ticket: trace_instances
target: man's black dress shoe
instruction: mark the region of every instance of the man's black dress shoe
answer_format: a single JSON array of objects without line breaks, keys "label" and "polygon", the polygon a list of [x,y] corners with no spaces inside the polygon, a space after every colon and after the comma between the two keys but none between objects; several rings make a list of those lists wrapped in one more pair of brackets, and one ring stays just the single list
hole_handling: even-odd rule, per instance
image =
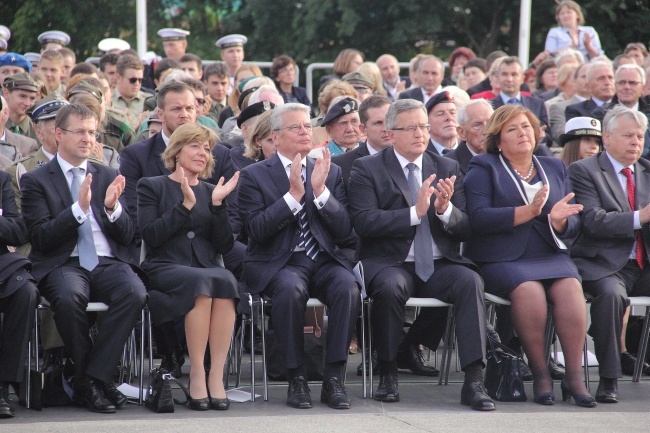
[{"label": "man's black dress shoe", "polygon": [[[370,359],[372,360],[373,376],[379,374],[378,361],[378,354],[376,350],[373,350],[371,358],[369,355],[368,349],[366,349],[366,370],[369,375],[369,365]],[[363,363],[360,363],[357,368],[357,376],[363,376]]]},{"label": "man's black dress shoe", "polygon": [[299,409],[307,409],[312,407],[311,396],[310,390],[306,379],[303,375],[292,378],[289,384],[287,401],[287,405]]},{"label": "man's black dress shoe", "polygon": [[0,418],[10,418],[15,416],[15,412],[9,403],[8,398],[8,388],[7,384],[0,382]]},{"label": "man's black dress shoe", "polygon": [[461,393],[461,404],[468,406],[475,410],[482,411],[489,411],[497,409],[493,401],[489,396],[485,387],[482,381],[476,380],[471,382],[464,382]]},{"label": "man's black dress shoe", "polygon": [[524,362],[520,362],[520,373],[523,381],[532,381],[533,379],[533,375],[531,370],[528,365]]},{"label": "man's black dress shoe", "polygon": [[[637,360],[637,357],[629,352],[621,353],[621,367],[623,375],[628,375],[632,376],[634,374],[634,370],[635,364]],[[642,368],[642,375],[650,375],[650,365],[644,362]]]},{"label": "man's black dress shoe", "polygon": [[43,364],[41,370],[42,373],[46,373],[49,372],[55,368],[63,365],[64,358],[63,357],[63,348],[56,348],[54,349],[46,350],[43,354]]},{"label": "man's black dress shoe", "polygon": [[562,380],[564,377],[565,373],[564,369],[559,366],[555,361],[554,359],[550,358],[549,361],[548,365],[550,374],[553,380]]},{"label": "man's black dress shoe", "polygon": [[116,408],[105,396],[102,391],[102,386],[94,379],[88,376],[76,380],[74,387],[73,402],[87,407],[91,412],[104,413],[116,413]]},{"label": "man's black dress shoe", "polygon": [[601,377],[600,380],[595,397],[597,402],[606,403],[618,403],[618,398],[617,400],[618,392],[617,380],[615,377],[614,379],[606,378]]},{"label": "man's black dress shoe", "polygon": [[375,392],[373,398],[376,400],[384,402],[398,402],[400,399],[398,388],[398,378],[397,374],[393,373],[386,374],[381,374],[379,383],[378,388]]},{"label": "man's black dress shoe", "polygon": [[437,376],[441,373],[439,370],[426,364],[424,357],[422,352],[417,344],[402,344],[399,349],[396,358],[398,369],[409,369],[414,375],[429,376]]},{"label": "man's black dress shoe", "polygon": [[349,409],[351,405],[351,402],[346,389],[339,378],[328,378],[330,379],[324,380],[321,391],[321,402],[327,404],[330,408],[337,409]]},{"label": "man's black dress shoe", "polygon": [[176,378],[182,377],[182,373],[181,368],[185,361],[183,354],[174,353],[170,355],[163,355],[160,366],[160,369],[171,374]]},{"label": "man's black dress shoe", "polygon": [[127,397],[121,392],[117,389],[112,381],[102,382],[102,388],[104,395],[117,409],[121,409],[127,402]]}]

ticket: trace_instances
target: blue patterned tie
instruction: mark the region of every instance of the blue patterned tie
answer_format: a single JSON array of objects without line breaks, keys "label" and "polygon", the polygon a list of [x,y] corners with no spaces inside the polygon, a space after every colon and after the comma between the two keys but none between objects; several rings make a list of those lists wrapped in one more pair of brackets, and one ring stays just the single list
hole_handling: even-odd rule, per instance
[{"label": "blue patterned tie", "polygon": [[[90,271],[91,271],[98,265],[98,257],[94,242],[90,218],[87,218],[78,229],[78,245],[79,262],[82,267]],[[73,176],[71,184],[71,194],[74,201],[78,201],[79,192],[81,181],[80,181],[84,176],[84,170],[81,168],[75,167],[70,169]]]},{"label": "blue patterned tie", "polygon": [[[416,232],[414,242],[414,248],[415,270],[416,274],[422,281],[426,282],[433,275],[434,270],[432,238],[428,218],[426,214],[421,218],[421,222],[416,228]],[[412,198],[413,205],[417,202],[417,196],[420,186],[415,176],[414,170],[417,166],[413,163],[407,163],[408,175],[408,182]]]},{"label": "blue patterned tie", "polygon": [[508,104],[517,105],[522,105],[521,101],[519,99],[515,98],[512,98],[508,100]]},{"label": "blue patterned tie", "polygon": [[[304,248],[307,256],[311,259],[315,261],[320,251],[319,245],[309,228],[309,224],[306,212],[306,208],[305,193],[300,202],[302,207],[298,214],[298,220],[300,227],[300,240],[298,244],[298,247]],[[305,182],[305,177],[301,172],[301,178],[304,185]]]}]

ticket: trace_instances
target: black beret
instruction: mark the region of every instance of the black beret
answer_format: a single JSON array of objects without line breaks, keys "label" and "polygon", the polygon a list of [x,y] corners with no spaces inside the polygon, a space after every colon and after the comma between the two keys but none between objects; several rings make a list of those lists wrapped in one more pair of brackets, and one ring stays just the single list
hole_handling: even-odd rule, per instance
[{"label": "black beret", "polygon": [[241,125],[246,121],[252,118],[260,115],[267,111],[271,110],[277,106],[273,103],[268,101],[260,101],[260,102],[250,105],[241,112],[237,119],[237,124],[241,129]]},{"label": "black beret", "polygon": [[321,124],[323,126],[325,126],[334,120],[345,115],[352,113],[358,112],[359,105],[357,100],[347,97],[342,99],[332,106],[328,110],[326,115]]},{"label": "black beret", "polygon": [[431,97],[427,102],[425,106],[428,114],[437,104],[444,103],[453,103],[454,99],[453,95],[447,91],[443,91],[436,94]]}]

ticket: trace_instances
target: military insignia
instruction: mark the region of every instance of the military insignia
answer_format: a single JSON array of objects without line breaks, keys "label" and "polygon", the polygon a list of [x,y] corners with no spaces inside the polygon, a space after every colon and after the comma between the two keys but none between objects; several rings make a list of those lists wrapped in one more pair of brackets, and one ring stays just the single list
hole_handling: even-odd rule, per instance
[{"label": "military insignia", "polygon": [[39,167],[40,167],[45,164],[45,162],[40,160],[38,162],[37,160],[36,166]]},{"label": "military insignia", "polygon": [[16,57],[14,56],[12,56],[11,59],[12,62],[15,62],[16,61]]},{"label": "military insignia", "polygon": [[448,91],[446,91],[446,93],[447,99],[451,102],[455,101],[454,100],[454,98],[452,94]]},{"label": "military insignia", "polygon": [[591,124],[594,128],[595,127],[597,126],[597,121],[595,119],[591,119]]},{"label": "military insignia", "polygon": [[262,101],[263,103],[263,109],[264,111],[268,111],[271,110],[270,102],[268,101]]},{"label": "military insignia", "polygon": [[346,113],[348,113],[354,108],[349,105],[351,104],[346,104],[343,108],[345,112]]}]

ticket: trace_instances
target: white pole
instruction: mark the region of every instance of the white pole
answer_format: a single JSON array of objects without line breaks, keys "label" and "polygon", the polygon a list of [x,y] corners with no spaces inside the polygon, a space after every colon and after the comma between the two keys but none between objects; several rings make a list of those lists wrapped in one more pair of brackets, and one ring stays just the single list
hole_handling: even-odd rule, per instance
[{"label": "white pole", "polygon": [[137,51],[140,58],[143,58],[147,50],[147,19],[146,4],[146,0],[136,0],[136,11],[137,45]]},{"label": "white pole", "polygon": [[531,18],[532,0],[521,0],[520,16],[519,39],[519,46],[518,50],[519,54],[519,58],[524,68],[526,68],[529,63],[530,32],[531,22]]}]

